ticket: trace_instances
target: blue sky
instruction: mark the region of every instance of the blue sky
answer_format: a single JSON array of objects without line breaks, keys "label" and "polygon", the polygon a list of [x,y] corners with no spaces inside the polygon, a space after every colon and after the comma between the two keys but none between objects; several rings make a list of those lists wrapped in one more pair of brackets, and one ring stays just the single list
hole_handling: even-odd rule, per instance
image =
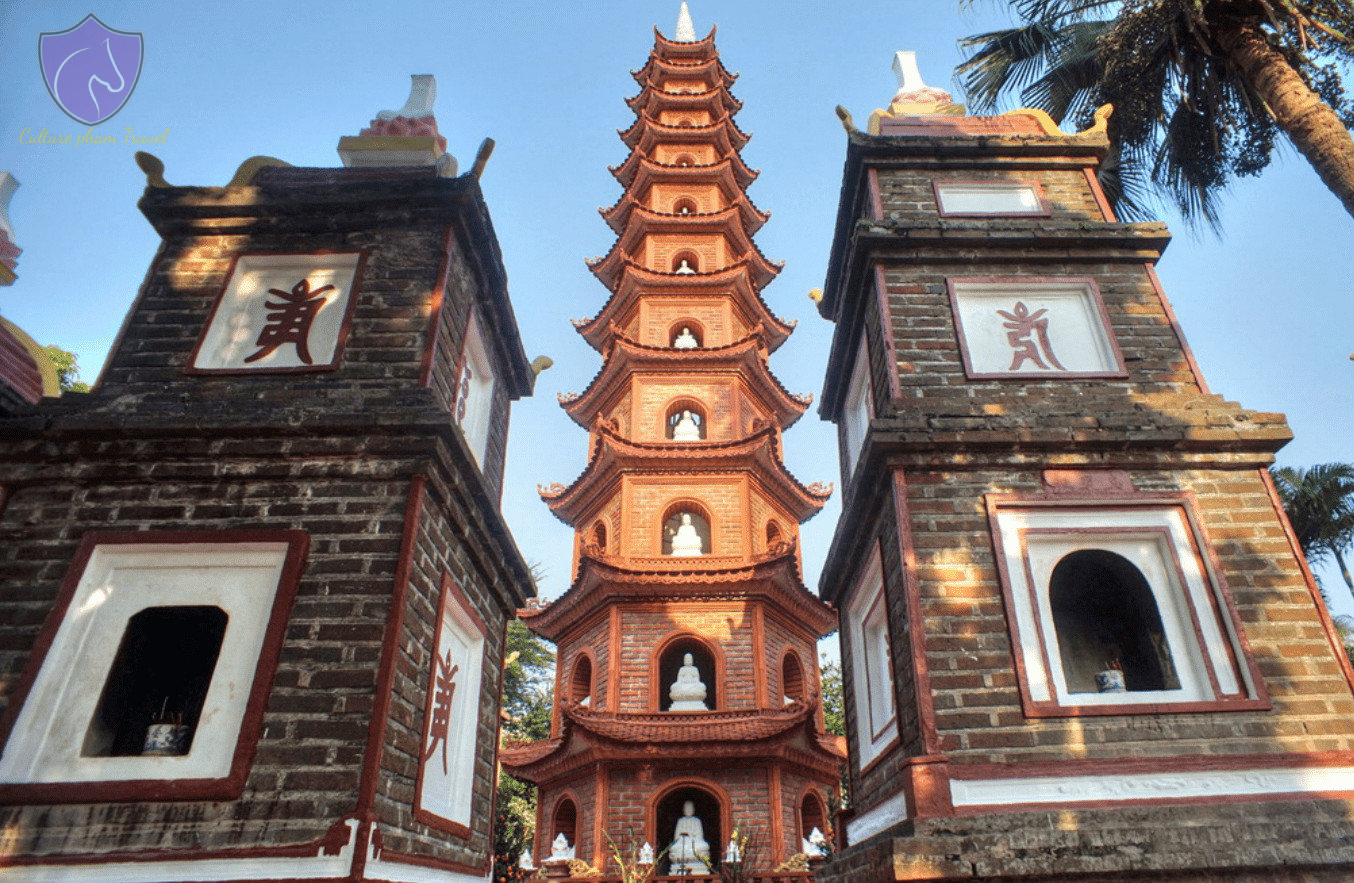
[{"label": "blue sky", "polygon": [[[379,110],[402,106],[412,73],[433,73],[438,82],[437,120],[464,169],[484,136],[498,141],[482,182],[502,247],[528,356],[548,354],[557,364],[513,411],[504,512],[525,556],[545,568],[544,595],[558,595],[569,575],[570,532],[538,502],[536,483],[571,481],[584,466],[585,436],[557,407],[556,392],[582,391],[600,362],[567,321],[593,315],[607,297],[582,260],[606,252],[614,237],[595,213],[621,193],[606,167],[623,162],[627,151],[615,135],[634,119],[622,100],[638,91],[628,72],[644,65],[655,24],[671,34],[677,0],[579,3],[498,2],[243,2],[220,3],[0,0],[0,166],[23,182],[9,209],[21,248],[18,283],[0,291],[0,312],[39,339],[77,352],[87,379],[93,380],[159,242],[134,205],[145,185],[124,136],[166,136],[154,147],[174,185],[223,185],[246,157],[265,153],[299,166],[338,166],[338,138],[358,133]],[[771,364],[791,391],[819,392],[832,326],[818,317],[805,293],[823,283],[846,144],[833,107],[842,103],[861,122],[896,89],[890,67],[894,50],[915,49],[928,83],[949,88],[960,37],[1007,23],[1001,2],[962,14],[956,4],[927,0],[845,3],[694,0],[692,12],[699,34],[717,22],[722,60],[741,75],[733,91],[746,104],[737,122],[754,137],[742,154],[762,174],[749,195],[774,217],[757,236],[761,250],[787,267],[765,293],[773,309],[801,326]],[[1255,410],[1286,412],[1296,438],[1279,456],[1287,466],[1354,459],[1354,290],[1354,222],[1291,149],[1271,171],[1235,186],[1224,207],[1224,238],[1191,235],[1175,217],[1165,217],[1177,237],[1159,266],[1161,278],[1212,390]],[[91,11],[113,28],[145,34],[143,75],[128,105],[93,134],[118,137],[116,144],[25,144],[43,129],[75,139],[85,131],[56,108],[41,81],[36,54],[39,32],[68,29]],[[834,433],[811,412],[786,437],[787,462],[802,481],[838,481]],[[838,514],[835,501],[802,532],[810,587],[816,580]],[[1324,579],[1339,612],[1354,613],[1351,597],[1332,569]]]}]

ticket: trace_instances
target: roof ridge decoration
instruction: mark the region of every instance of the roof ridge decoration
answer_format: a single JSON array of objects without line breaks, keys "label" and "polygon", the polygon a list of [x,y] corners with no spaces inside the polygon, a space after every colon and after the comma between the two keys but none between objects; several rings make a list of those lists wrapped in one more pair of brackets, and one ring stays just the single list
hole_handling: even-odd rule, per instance
[{"label": "roof ridge decoration", "polygon": [[682,0],[679,10],[674,33],[674,42],[694,43],[698,40],[687,2]]},{"label": "roof ridge decoration", "polygon": [[457,170],[456,159],[446,152],[448,140],[439,133],[433,109],[436,98],[436,78],[430,74],[412,75],[409,95],[404,105],[397,110],[381,110],[357,136],[345,136],[340,140],[338,151],[345,167],[373,167],[435,165],[442,177],[454,177]]}]

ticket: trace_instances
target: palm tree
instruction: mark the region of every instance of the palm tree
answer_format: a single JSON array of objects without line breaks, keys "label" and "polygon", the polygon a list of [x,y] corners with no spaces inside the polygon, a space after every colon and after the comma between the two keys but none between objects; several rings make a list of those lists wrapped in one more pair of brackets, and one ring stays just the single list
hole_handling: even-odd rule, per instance
[{"label": "palm tree", "polygon": [[1354,583],[1343,555],[1354,543],[1354,464],[1328,462],[1305,470],[1291,467],[1271,467],[1271,473],[1292,527],[1303,550],[1310,561],[1319,561],[1328,554],[1333,556],[1347,585],[1354,593]]},{"label": "palm tree", "polygon": [[1024,104],[1084,124],[1098,105],[1113,104],[1108,133],[1116,149],[1101,178],[1122,216],[1133,220],[1147,217],[1148,181],[1168,194],[1188,220],[1218,227],[1217,197],[1234,175],[1255,175],[1269,164],[1279,131],[1285,133],[1352,216],[1354,207],[1354,103],[1344,90],[1337,69],[1354,61],[1354,5],[1347,0],[1011,0],[1022,25],[969,37],[959,43],[972,54],[956,71],[972,106],[990,112],[1005,93],[1017,93]]}]

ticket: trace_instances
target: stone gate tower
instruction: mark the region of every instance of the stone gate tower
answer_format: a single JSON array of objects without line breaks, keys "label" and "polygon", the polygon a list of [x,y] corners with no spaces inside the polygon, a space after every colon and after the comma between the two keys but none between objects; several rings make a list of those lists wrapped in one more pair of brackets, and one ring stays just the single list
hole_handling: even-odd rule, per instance
[{"label": "stone gate tower", "polygon": [[619,841],[632,832],[660,850],[669,844],[688,800],[716,864],[735,828],[760,842],[759,864],[780,863],[814,827],[827,830],[829,798],[845,748],[821,726],[815,643],[835,627],[833,611],[808,592],[801,581],[797,526],[820,510],[831,488],[801,485],[781,463],[781,432],[801,416],[811,400],[788,393],[768,370],[768,357],[793,331],[758,296],[779,271],[750,238],[766,219],[743,192],[756,177],[737,152],[748,140],[731,119],[739,108],[711,35],[697,40],[684,4],[674,40],[657,33],[649,62],[635,74],[641,92],[628,102],[638,119],[621,137],[632,153],[614,172],[626,193],[602,215],[620,238],[590,269],[613,294],[596,317],[576,325],[605,361],[587,391],[561,400],[570,417],[590,431],[588,466],[572,484],[542,490],[550,510],[576,530],[573,585],[559,600],[522,612],[529,627],[558,644],[557,710],[551,740],[507,749],[502,757],[510,772],[540,785],[536,855],[541,860],[562,832],[579,858],[605,864],[608,833]]}]

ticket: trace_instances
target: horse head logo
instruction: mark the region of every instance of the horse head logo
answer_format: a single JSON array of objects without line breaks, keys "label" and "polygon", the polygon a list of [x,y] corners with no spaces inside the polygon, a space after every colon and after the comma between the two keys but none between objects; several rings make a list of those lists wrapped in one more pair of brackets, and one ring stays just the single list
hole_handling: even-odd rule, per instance
[{"label": "horse head logo", "polygon": [[63,112],[79,123],[90,126],[102,123],[122,109],[138,82],[143,59],[144,43],[141,33],[126,32],[110,28],[91,13],[75,26],[61,32],[44,32],[39,35],[39,59],[45,83],[50,95]]}]

